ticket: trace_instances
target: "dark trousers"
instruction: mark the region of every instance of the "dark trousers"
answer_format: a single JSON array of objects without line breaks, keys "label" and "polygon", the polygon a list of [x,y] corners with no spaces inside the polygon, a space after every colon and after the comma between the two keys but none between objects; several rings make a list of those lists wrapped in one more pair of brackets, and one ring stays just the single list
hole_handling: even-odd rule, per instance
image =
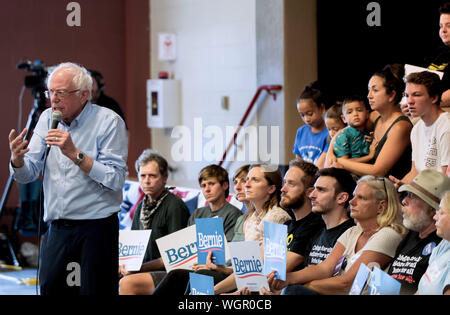
[{"label": "dark trousers", "polygon": [[39,275],[40,290],[42,295],[118,295],[118,240],[119,230],[117,213],[107,218],[92,220],[54,220],[42,240],[41,257]]},{"label": "dark trousers", "polygon": [[[153,292],[153,295],[157,295],[164,296],[173,295],[177,296],[184,295],[189,295],[190,291],[190,281],[189,274],[194,271],[189,270],[177,269],[169,272],[159,283]],[[201,270],[195,271],[195,273],[212,276],[214,280],[214,285],[225,279],[227,275],[214,271],[206,269],[199,269]]]},{"label": "dark trousers", "polygon": [[289,285],[283,290],[282,294],[285,295],[319,295],[318,293],[302,285]]}]

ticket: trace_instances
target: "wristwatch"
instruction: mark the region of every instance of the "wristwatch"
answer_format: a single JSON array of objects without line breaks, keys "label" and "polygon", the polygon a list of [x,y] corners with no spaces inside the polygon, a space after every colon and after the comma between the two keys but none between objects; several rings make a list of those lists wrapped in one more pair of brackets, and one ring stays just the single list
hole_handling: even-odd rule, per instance
[{"label": "wristwatch", "polygon": [[85,157],[83,152],[80,151],[77,155],[75,163],[77,166],[81,164],[84,159],[84,157]]}]

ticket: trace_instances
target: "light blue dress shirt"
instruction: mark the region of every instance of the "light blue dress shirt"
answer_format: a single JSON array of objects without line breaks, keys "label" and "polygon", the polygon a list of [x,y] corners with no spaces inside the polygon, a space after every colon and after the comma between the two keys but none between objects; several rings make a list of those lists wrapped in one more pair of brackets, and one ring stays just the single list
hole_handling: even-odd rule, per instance
[{"label": "light blue dress shirt", "polygon": [[450,284],[450,241],[443,239],[433,250],[429,259],[429,263],[428,267],[426,271],[420,280],[418,287],[418,293],[421,295],[442,295]]},{"label": "light blue dress shirt", "polygon": [[[47,158],[43,182],[44,192],[44,221],[50,221],[58,219],[71,219],[76,220],[105,218],[119,211],[122,200],[122,191],[127,171],[128,139],[124,121],[116,113],[111,110],[88,102],[82,111],[68,127],[62,120],[57,128],[69,132],[76,148],[95,160],[89,175],[84,172],[67,157],[63,155],[59,147],[55,146],[51,148]],[[30,151],[24,157],[24,166],[20,168],[13,168],[10,162],[10,170],[17,182],[22,183],[28,183],[37,179],[44,166],[44,156],[47,145],[45,139],[52,122],[52,110],[49,108],[42,113],[36,126],[28,147]]]}]

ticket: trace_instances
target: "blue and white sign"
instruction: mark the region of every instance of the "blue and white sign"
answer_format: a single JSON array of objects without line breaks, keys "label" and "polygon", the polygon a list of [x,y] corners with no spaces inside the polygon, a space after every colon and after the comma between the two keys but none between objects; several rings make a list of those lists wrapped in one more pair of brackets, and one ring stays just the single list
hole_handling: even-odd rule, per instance
[{"label": "blue and white sign", "polygon": [[358,271],[357,275],[356,275],[349,293],[349,295],[360,295],[365,287],[368,279],[368,277],[371,272],[369,268],[363,263],[361,263]]},{"label": "blue and white sign", "polygon": [[228,244],[236,283],[238,290],[246,286],[253,292],[258,292],[263,285],[267,290],[269,287],[266,276],[264,273],[264,269],[263,262],[261,258],[261,253],[258,241],[249,241],[245,242],[231,242]]},{"label": "blue and white sign", "polygon": [[168,272],[175,269],[181,269],[192,270],[192,266],[197,262],[196,225],[192,225],[185,228],[158,239],[156,241],[159,250],[166,270]]},{"label": "blue and white sign", "polygon": [[400,282],[396,280],[388,274],[378,268],[379,267],[374,266],[372,272],[369,283],[369,295],[398,295],[400,291],[401,286]]},{"label": "blue and white sign", "polygon": [[192,272],[189,274],[190,280],[190,291],[191,295],[214,295],[214,281],[213,277]]},{"label": "blue and white sign", "polygon": [[146,250],[151,233],[151,230],[119,230],[119,265],[125,265],[127,271],[136,271],[140,270],[144,256],[145,256]]},{"label": "blue and white sign", "polygon": [[217,265],[225,265],[225,238],[223,228],[223,221],[221,217],[217,217],[213,218],[205,218],[195,219],[196,231],[197,237],[198,259],[198,264],[206,264],[207,259],[209,252],[212,252],[212,262]]},{"label": "blue and white sign", "polygon": [[285,281],[286,279],[287,246],[287,227],[286,225],[269,222],[264,222],[264,272],[267,276],[272,270],[276,270],[276,278]]}]

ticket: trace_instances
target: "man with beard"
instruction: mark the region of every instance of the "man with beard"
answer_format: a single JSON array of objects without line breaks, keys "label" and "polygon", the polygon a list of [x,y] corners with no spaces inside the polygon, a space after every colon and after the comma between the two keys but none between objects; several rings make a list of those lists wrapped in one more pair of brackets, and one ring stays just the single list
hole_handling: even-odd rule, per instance
[{"label": "man with beard", "polygon": [[292,160],[289,165],[290,166],[284,177],[284,184],[281,190],[281,200],[280,205],[284,208],[292,211],[295,219],[289,221],[288,226],[287,249],[287,264],[286,268],[291,271],[298,270],[304,263],[306,255],[306,248],[311,237],[325,225],[319,215],[312,213],[311,208],[311,202],[307,195],[312,191],[314,183],[317,177],[316,173],[318,169],[314,164],[301,160]]},{"label": "man with beard", "polygon": [[410,184],[404,185],[399,188],[399,192],[404,192],[405,195],[402,201],[403,209],[403,225],[410,230],[402,242],[398,246],[394,259],[388,271],[390,275],[401,283],[401,289],[400,294],[414,294],[417,290],[419,281],[426,270],[432,250],[440,243],[441,239],[436,233],[435,221],[432,219],[437,209],[438,211],[441,196],[445,191],[450,189],[450,178],[438,171],[428,169],[420,172]]},{"label": "man with beard", "polygon": [[[314,184],[314,186],[307,189],[308,194],[303,197],[309,196],[311,203],[307,202],[309,211],[305,218],[311,217],[320,218],[323,223],[319,225],[319,229],[314,229],[314,233],[303,239],[296,236],[293,238],[303,245],[301,253],[296,255],[302,258],[297,260],[303,263],[296,269],[298,270],[308,266],[318,264],[327,258],[340,235],[355,224],[353,220],[349,218],[347,209],[354,190],[356,185],[355,181],[350,173],[344,169],[332,168],[319,169],[316,173],[317,179]],[[277,284],[273,286],[275,279],[275,273],[271,272],[268,277],[271,293],[263,288],[260,293],[265,295],[280,294],[281,290],[278,289]],[[289,255],[293,256],[293,252],[297,247],[291,248],[291,252],[288,252],[287,263],[289,267]],[[291,168],[289,170],[298,168],[292,166],[301,161],[297,161],[290,164]],[[286,184],[288,184],[288,173],[286,173]],[[288,231],[288,245],[290,235]]]}]

